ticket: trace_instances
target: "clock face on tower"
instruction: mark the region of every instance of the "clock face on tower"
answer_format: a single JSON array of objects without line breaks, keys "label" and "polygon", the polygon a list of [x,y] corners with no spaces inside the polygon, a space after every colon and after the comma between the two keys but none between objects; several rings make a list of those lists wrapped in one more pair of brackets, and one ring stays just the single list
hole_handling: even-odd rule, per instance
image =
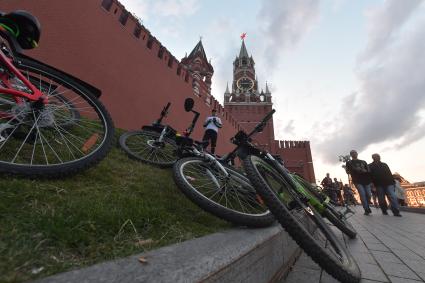
[{"label": "clock face on tower", "polygon": [[240,90],[245,91],[247,91],[253,88],[254,84],[253,80],[247,77],[243,77],[238,80],[237,81],[237,86]]}]

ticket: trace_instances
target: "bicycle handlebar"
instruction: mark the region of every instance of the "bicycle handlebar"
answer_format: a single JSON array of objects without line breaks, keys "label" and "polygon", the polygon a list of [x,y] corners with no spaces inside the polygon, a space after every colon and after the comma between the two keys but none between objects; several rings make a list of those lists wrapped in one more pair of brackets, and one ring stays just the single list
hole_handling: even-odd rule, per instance
[{"label": "bicycle handlebar", "polygon": [[164,117],[168,114],[168,110],[171,104],[169,101],[166,106],[165,106],[161,112],[160,117],[156,122],[155,120],[155,124],[161,124],[162,121]]},{"label": "bicycle handlebar", "polygon": [[248,134],[248,138],[255,134],[255,133],[260,132],[262,131],[268,121],[269,120],[271,119],[273,115],[276,111],[274,108],[273,110],[268,113],[263,119],[260,123],[258,123],[252,131]]},{"label": "bicycle handlebar", "polygon": [[164,108],[161,113],[161,116],[166,116],[168,112],[168,110],[171,104],[169,101],[166,106]]}]

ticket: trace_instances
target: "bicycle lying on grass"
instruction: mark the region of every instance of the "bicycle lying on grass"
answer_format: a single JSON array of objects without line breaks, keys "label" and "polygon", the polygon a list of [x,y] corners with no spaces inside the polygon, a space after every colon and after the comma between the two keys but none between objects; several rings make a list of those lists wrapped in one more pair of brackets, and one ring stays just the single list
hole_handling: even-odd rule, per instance
[{"label": "bicycle lying on grass", "polygon": [[15,173],[35,177],[46,177],[61,176],[77,172],[87,168],[103,159],[111,148],[114,130],[113,123],[109,114],[106,109],[98,99],[101,94],[99,90],[85,82],[66,73],[22,54],[22,49],[31,49],[36,47],[40,37],[40,24],[35,17],[24,11],[15,11],[7,14],[0,13],[0,172],[7,173]]},{"label": "bicycle lying on grass", "polygon": [[238,225],[242,225],[250,227],[263,227],[270,226],[275,220],[271,213],[265,205],[245,175],[227,164],[235,157],[236,149],[221,158],[219,158],[203,150],[207,142],[194,141],[190,136],[194,128],[199,117],[199,113],[193,110],[193,99],[187,99],[185,102],[185,111],[194,113],[194,117],[190,125],[183,135],[177,135],[175,140],[177,145],[177,155],[180,159],[173,165],[173,177],[178,187],[190,200],[206,211],[220,218]]},{"label": "bicycle lying on grass", "polygon": [[250,141],[251,136],[262,130],[275,111],[273,110],[248,134],[242,131],[238,132],[232,141],[238,146],[237,156],[243,160],[243,166],[248,178],[267,206],[285,230],[310,257],[331,275],[342,282],[360,282],[360,270],[353,257],[325,220],[326,218],[350,237],[355,237],[356,233],[352,226],[346,219],[344,213],[339,212],[329,204],[329,198],[323,196],[299,176],[292,174],[269,153],[254,146]]},{"label": "bicycle lying on grass", "polygon": [[168,103],[161,112],[159,119],[155,120],[152,125],[143,126],[141,130],[127,132],[120,136],[119,143],[120,147],[132,158],[148,164],[155,165],[162,167],[171,167],[178,158],[176,153],[177,147],[175,140],[176,131],[170,126],[161,124],[163,119],[167,116],[171,103]]}]

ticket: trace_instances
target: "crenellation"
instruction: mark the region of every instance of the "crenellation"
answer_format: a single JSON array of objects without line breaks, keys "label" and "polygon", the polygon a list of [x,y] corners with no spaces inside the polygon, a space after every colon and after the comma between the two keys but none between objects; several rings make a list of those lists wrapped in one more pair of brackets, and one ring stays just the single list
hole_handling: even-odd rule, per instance
[{"label": "crenellation", "polygon": [[[117,0],[103,0],[101,6],[104,10],[112,15],[118,21],[116,23],[126,27],[130,34],[132,36],[137,40],[141,40],[148,49],[150,49],[155,56],[165,62],[167,67],[172,69],[176,68],[176,75],[180,77],[184,82],[192,84],[193,80],[192,73],[178,60],[161,43],[141,22],[137,17],[127,11],[127,9]],[[233,116],[225,110],[225,109],[213,96],[209,95],[207,86],[205,82],[201,80],[199,86],[201,91],[200,96],[208,106],[216,109],[223,117],[227,121],[231,124],[233,128],[239,130],[242,128]],[[134,24],[130,24],[131,21]]]}]

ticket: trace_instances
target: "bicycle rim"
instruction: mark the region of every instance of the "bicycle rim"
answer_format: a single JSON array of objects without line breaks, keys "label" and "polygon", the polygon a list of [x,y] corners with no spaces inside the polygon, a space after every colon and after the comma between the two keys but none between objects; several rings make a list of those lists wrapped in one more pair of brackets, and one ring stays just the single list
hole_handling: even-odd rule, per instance
[{"label": "bicycle rim", "polygon": [[176,154],[177,147],[175,143],[171,139],[166,138],[161,142],[157,141],[161,135],[155,132],[143,131],[135,131],[123,134],[120,139],[120,144],[123,149],[132,157],[143,162],[156,165],[163,166],[171,166],[177,159],[177,152]]},{"label": "bicycle rim", "polygon": [[[0,94],[0,110],[1,114],[0,123],[2,127],[0,147],[0,165],[11,166],[15,169],[21,167],[21,173],[30,174],[41,168],[66,167],[70,168],[78,162],[80,166],[102,149],[109,146],[112,137],[113,127],[109,115],[101,104],[96,100],[92,94],[77,84],[73,80],[56,73],[48,68],[31,62],[22,61],[16,66],[28,80],[32,82],[47,97],[49,102],[44,105],[34,106],[34,103],[22,98],[18,98]],[[10,78],[9,83],[16,89],[25,92],[29,91],[18,78]],[[22,168],[27,168],[28,172],[23,171]]]},{"label": "bicycle rim", "polygon": [[249,183],[247,179],[227,169],[228,177],[220,170],[211,166],[200,159],[187,159],[179,166],[180,175],[183,176],[186,185],[203,198],[226,210],[230,210],[242,215],[253,216],[264,216],[270,214],[270,212],[254,189]]}]

